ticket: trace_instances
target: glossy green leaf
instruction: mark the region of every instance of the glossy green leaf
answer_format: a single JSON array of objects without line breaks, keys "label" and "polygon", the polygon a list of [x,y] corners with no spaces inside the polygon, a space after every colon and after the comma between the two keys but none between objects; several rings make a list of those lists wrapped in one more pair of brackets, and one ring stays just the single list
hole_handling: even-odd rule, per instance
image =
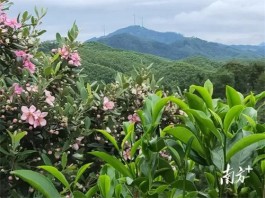
[{"label": "glossy green leaf", "polygon": [[76,175],[75,182],[74,180],[74,185],[76,185],[78,181],[83,174],[86,170],[88,168],[89,168],[92,163],[88,163],[88,164],[83,165],[78,171]]},{"label": "glossy green leaf", "polygon": [[182,101],[182,100],[172,96],[170,97],[169,97],[171,102],[175,103],[175,104],[183,110],[190,108],[189,107],[186,103]]},{"label": "glossy green leaf", "polygon": [[116,198],[120,198],[121,196],[122,190],[122,186],[123,185],[119,184],[115,186],[115,196]]},{"label": "glossy green leaf", "polygon": [[107,138],[114,146],[118,151],[120,151],[119,147],[114,137],[110,135],[107,131],[103,130],[96,130],[99,132],[103,135],[106,137],[104,138]]},{"label": "glossy green leaf", "polygon": [[226,86],[226,94],[227,102],[230,108],[237,105],[241,105],[243,101],[242,96],[233,88],[227,85]]},{"label": "glossy green leaf", "polygon": [[[215,126],[211,119],[208,117],[207,116],[204,112],[196,110],[190,109],[186,111],[189,112],[195,117],[195,119],[205,127],[207,127],[216,137],[219,141],[221,143],[223,143],[221,134],[220,133]],[[203,130],[202,132],[204,132]]]},{"label": "glossy green leaf", "polygon": [[206,105],[209,109],[213,110],[213,103],[212,98],[210,94],[206,88],[199,86],[192,85],[191,87],[190,85],[190,90],[194,89],[195,90],[198,92],[203,99],[206,104]]},{"label": "glossy green leaf", "polygon": [[261,160],[265,159],[265,154],[260,154],[262,155],[258,155],[254,160],[252,164],[253,166]]},{"label": "glossy green leaf", "polygon": [[244,108],[244,106],[240,105],[235,105],[237,106],[233,106],[226,114],[224,121],[224,130],[225,134],[228,134],[228,132],[235,118],[239,116],[239,115],[242,111]]},{"label": "glossy green leaf", "polygon": [[97,151],[93,151],[95,152],[91,152],[89,153],[100,158],[104,161],[108,163],[114,168],[118,171],[123,175],[129,177],[133,178],[132,177],[132,176],[131,172],[127,169],[125,165],[121,163],[118,159],[106,153]]},{"label": "glossy green leaf", "polygon": [[67,164],[67,154],[65,151],[62,156],[61,163],[62,168],[65,169],[65,168]]},{"label": "glossy green leaf", "polygon": [[100,175],[98,179],[97,184],[101,194],[104,198],[111,198],[112,196],[110,192],[112,191],[110,191],[111,185],[111,181],[109,176],[107,175]]},{"label": "glossy green leaf", "polygon": [[140,139],[136,141],[133,145],[131,149],[131,150],[130,154],[132,158],[133,157],[135,153],[141,144],[142,140]]},{"label": "glossy green leaf", "polygon": [[201,99],[203,98],[201,98],[195,94],[187,92],[186,91],[185,96],[186,98],[190,108],[193,109],[199,110],[205,112],[206,112],[206,107],[205,102]]},{"label": "glossy green leaf", "polygon": [[188,129],[184,127],[176,127],[168,129],[165,132],[173,136],[182,142],[186,144],[187,144],[190,139],[191,138],[193,137],[194,139],[192,143],[191,148],[201,155],[203,157],[205,156],[205,152],[195,135]]},{"label": "glossy green leaf", "polygon": [[204,87],[209,93],[211,97],[213,93],[213,86],[212,82],[208,79],[207,79],[204,84]]},{"label": "glossy green leaf", "polygon": [[184,182],[185,184],[185,190],[188,191],[196,191],[196,187],[195,187],[194,183],[188,180],[178,180],[172,183],[172,187],[175,188],[183,190],[184,186]]},{"label": "glossy green leaf", "polygon": [[35,188],[35,189],[39,191],[48,198],[59,198],[61,197],[57,190],[54,186],[51,181],[44,176],[39,173],[29,170],[16,170],[11,172],[11,174],[13,174],[25,181]]},{"label": "glossy green leaf", "polygon": [[79,191],[74,191],[73,193],[73,197],[76,198],[86,198],[85,194]]},{"label": "glossy green leaf", "polygon": [[64,175],[56,168],[52,166],[38,166],[38,168],[40,168],[44,170],[45,170],[51,174],[56,178],[67,188],[71,187],[70,186]]},{"label": "glossy green leaf", "polygon": [[97,185],[92,187],[86,192],[85,196],[88,198],[93,198],[95,194],[96,194],[98,190],[98,186]]},{"label": "glossy green leaf", "polygon": [[230,158],[238,152],[250,145],[259,141],[265,140],[265,133],[261,134],[255,134],[244,137],[234,144],[229,150],[226,155],[227,163],[230,159]]},{"label": "glossy green leaf", "polygon": [[41,153],[41,155],[42,159],[46,166],[47,165],[52,166],[52,162],[51,161],[47,155],[43,153]]},{"label": "glossy green leaf", "polygon": [[126,131],[126,135],[122,141],[121,148],[123,151],[124,149],[124,145],[127,140],[130,139],[130,138],[134,132],[134,123],[128,123],[128,125],[124,124],[125,126],[124,127]]}]

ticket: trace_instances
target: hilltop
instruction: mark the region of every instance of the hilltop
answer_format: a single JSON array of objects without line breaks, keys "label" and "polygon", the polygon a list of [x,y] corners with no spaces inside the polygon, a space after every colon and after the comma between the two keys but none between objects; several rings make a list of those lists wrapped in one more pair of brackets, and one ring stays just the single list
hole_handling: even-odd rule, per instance
[{"label": "hilltop", "polygon": [[265,46],[261,44],[262,45],[226,45],[218,43],[205,41],[199,38],[193,37],[186,37],[181,34],[172,32],[159,32],[152,30],[150,30],[140,26],[131,26],[124,28],[120,29],[106,36],[95,38],[90,39],[89,41],[94,41],[99,42],[118,49],[129,50],[137,52],[150,54],[166,58],[173,60],[177,60],[189,57],[196,56],[203,56],[212,59],[219,60],[238,59],[261,58],[265,57]]}]

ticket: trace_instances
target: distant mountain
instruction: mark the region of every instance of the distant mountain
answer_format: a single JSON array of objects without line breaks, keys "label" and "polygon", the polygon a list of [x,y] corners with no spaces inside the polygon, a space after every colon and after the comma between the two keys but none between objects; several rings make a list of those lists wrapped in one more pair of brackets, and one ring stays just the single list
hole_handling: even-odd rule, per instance
[{"label": "distant mountain", "polygon": [[265,57],[265,45],[254,46],[250,45],[231,45],[231,46],[218,43],[210,42],[198,38],[192,37],[185,37],[181,34],[170,32],[166,32],[164,33],[151,30],[145,28],[140,26],[131,26],[124,28],[120,29],[106,36],[97,38],[90,39],[89,41],[96,41],[107,45],[116,48],[126,50],[130,50],[143,53],[151,54],[162,57],[167,58],[174,60],[181,59],[194,56],[202,56],[213,59],[222,60],[220,59],[247,58],[260,58]]}]

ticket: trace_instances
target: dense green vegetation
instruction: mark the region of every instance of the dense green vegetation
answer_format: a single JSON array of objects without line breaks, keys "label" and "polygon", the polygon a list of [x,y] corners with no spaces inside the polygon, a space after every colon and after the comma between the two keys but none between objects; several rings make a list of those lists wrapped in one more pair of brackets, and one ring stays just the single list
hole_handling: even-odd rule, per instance
[{"label": "dense green vegetation", "polygon": [[87,42],[80,49],[80,53],[83,60],[84,71],[87,75],[88,82],[104,80],[102,81],[109,82],[114,80],[115,72],[129,73],[132,72],[134,67],[148,66],[148,65],[153,64],[152,71],[155,75],[156,78],[163,78],[162,85],[166,88],[176,92],[178,86],[183,90],[188,88],[192,84],[202,84],[207,79],[212,80],[217,88],[215,93],[218,97],[224,90],[225,84],[233,86],[244,93],[251,91],[261,91],[265,86],[264,81],[265,59],[247,60],[215,61],[200,56],[198,57],[192,57],[176,61],[173,61],[155,56],[128,51],[115,49],[96,42]]}]

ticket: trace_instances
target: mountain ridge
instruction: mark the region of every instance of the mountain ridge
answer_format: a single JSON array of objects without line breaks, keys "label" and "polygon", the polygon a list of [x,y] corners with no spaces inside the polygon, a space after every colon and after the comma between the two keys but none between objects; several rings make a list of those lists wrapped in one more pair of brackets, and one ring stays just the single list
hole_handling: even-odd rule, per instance
[{"label": "mountain ridge", "polygon": [[227,45],[208,41],[195,37],[186,37],[181,34],[172,32],[160,32],[152,30],[139,26],[128,26],[128,27],[119,29],[105,36],[97,38],[93,38],[87,41],[94,41],[102,43],[114,48],[134,51],[142,53],[152,54],[158,56],[171,59],[176,60],[193,56],[206,56],[204,57],[220,60],[224,59],[245,58],[261,58],[265,57],[265,45]]}]

